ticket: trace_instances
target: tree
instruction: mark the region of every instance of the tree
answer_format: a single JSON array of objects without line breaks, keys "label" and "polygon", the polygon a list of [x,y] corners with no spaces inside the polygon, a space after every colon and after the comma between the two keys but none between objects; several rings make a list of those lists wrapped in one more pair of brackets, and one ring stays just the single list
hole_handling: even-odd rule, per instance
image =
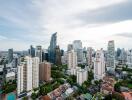
[{"label": "tree", "polygon": [[34,91],[31,95],[31,98],[34,100],[37,98],[37,95]]},{"label": "tree", "polygon": [[114,85],[114,89],[116,92],[120,92],[120,86],[121,86],[120,82],[118,82]]}]

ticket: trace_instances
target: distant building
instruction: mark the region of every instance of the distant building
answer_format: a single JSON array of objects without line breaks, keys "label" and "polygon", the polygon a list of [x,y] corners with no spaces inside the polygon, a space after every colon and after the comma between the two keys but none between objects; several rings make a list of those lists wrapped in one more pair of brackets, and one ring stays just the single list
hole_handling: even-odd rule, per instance
[{"label": "distant building", "polygon": [[72,44],[68,44],[67,51],[69,51],[73,50],[73,45]]},{"label": "distant building", "polygon": [[75,51],[76,53],[77,51],[77,63],[79,64],[83,63],[83,53],[82,44],[81,40],[77,40],[73,41],[73,47]]},{"label": "distant building", "polygon": [[31,57],[35,57],[35,48],[31,45],[29,50],[29,54]]},{"label": "distant building", "polygon": [[41,46],[37,46],[35,52],[35,56],[38,57],[39,57],[39,61],[42,62],[42,47]]},{"label": "distant building", "polygon": [[94,64],[94,79],[96,80],[103,79],[103,78],[105,75],[105,60],[103,50],[101,49],[102,50],[97,50],[96,52]]},{"label": "distant building", "polygon": [[48,62],[42,62],[41,64],[40,62],[39,69],[39,80],[42,81],[50,81],[51,77],[51,64]]},{"label": "distant building", "polygon": [[39,58],[38,57],[34,57],[33,59],[32,57],[32,76],[33,80],[32,78],[32,84],[33,88],[35,88],[39,87]]},{"label": "distant building", "polygon": [[73,50],[72,50],[68,52],[67,57],[68,69],[76,68],[77,66],[77,53]]},{"label": "distant building", "polygon": [[93,52],[92,47],[88,47],[90,48],[87,48],[87,63],[89,67],[90,65],[90,68],[93,64],[92,57]]},{"label": "distant building", "polygon": [[55,50],[56,57],[55,60],[55,64],[57,65],[61,65],[62,64],[61,59],[61,51],[58,45]]},{"label": "distant building", "polygon": [[53,63],[54,64],[55,64],[55,60],[56,56],[55,53],[55,49],[57,45],[57,32],[53,34],[51,38],[50,44],[48,52],[49,52],[49,62]]},{"label": "distant building", "polygon": [[108,43],[108,49],[107,53],[108,51],[107,56],[107,69],[108,71],[113,73],[115,70],[115,47],[114,40],[110,41]]},{"label": "distant building", "polygon": [[77,82],[79,85],[83,85],[81,84],[85,81],[87,81],[88,75],[88,73],[86,69],[80,69],[78,70],[77,71]]},{"label": "distant building", "polygon": [[13,49],[8,49],[8,63],[11,63],[13,59]]},{"label": "distant building", "polygon": [[128,67],[132,69],[132,50],[128,50],[130,51],[127,51],[127,63]]},{"label": "distant building", "polygon": [[63,64],[67,64],[67,52],[64,52],[64,54],[61,58],[62,65]]}]

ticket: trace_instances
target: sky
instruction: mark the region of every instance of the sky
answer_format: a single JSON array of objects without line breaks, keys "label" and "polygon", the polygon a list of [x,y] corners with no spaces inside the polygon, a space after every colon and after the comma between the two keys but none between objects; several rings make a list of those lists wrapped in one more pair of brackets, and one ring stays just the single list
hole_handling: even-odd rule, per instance
[{"label": "sky", "polygon": [[6,50],[10,48],[14,48],[14,50],[27,50],[30,45],[42,45],[44,49],[47,49],[49,45],[51,36],[53,33],[57,32],[57,42],[60,47],[61,48],[66,50],[68,44],[72,43],[75,40],[82,40],[83,46],[88,47],[92,47],[96,49],[102,48],[107,49],[107,44],[109,40],[114,40],[116,48],[120,47],[121,48],[131,49],[132,45],[131,40],[132,42],[132,0],[0,0],[0,50]]}]

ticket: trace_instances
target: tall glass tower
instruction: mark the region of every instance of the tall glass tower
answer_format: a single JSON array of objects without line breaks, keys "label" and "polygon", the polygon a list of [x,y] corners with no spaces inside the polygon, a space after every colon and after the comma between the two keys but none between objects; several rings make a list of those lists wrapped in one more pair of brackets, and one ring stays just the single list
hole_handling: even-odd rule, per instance
[{"label": "tall glass tower", "polygon": [[57,32],[53,34],[51,38],[49,49],[49,60],[51,63],[55,63],[56,56],[55,51],[55,49],[57,45]]}]

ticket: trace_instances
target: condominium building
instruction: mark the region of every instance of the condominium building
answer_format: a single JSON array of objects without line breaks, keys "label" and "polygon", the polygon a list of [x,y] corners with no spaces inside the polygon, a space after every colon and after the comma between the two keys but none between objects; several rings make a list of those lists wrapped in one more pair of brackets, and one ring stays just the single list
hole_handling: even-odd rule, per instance
[{"label": "condominium building", "polygon": [[92,66],[93,62],[92,59],[92,55],[93,51],[92,47],[88,47],[87,50],[87,62],[88,66]]},{"label": "condominium building", "polygon": [[51,63],[47,62],[42,62],[41,64],[40,62],[39,69],[39,80],[42,81],[50,81],[51,77]]},{"label": "condominium building", "polygon": [[33,88],[37,88],[39,85],[39,58],[38,57],[34,57],[33,59],[32,57],[32,82]]},{"label": "condominium building", "polygon": [[32,58],[29,56],[24,57],[26,58],[21,58],[21,62],[20,65],[18,65],[17,81],[17,93],[18,95],[24,91],[30,91],[34,88],[37,88],[39,85],[39,58],[37,57]]},{"label": "condominium building", "polygon": [[85,81],[87,81],[88,75],[88,73],[86,69],[78,69],[77,72],[77,82],[79,85],[83,85],[81,84]]},{"label": "condominium building", "polygon": [[17,76],[18,74],[17,79],[17,90],[18,96],[21,92],[25,91],[29,91],[32,90],[32,58],[28,56],[27,56],[24,58],[23,59],[21,63],[18,67],[18,72]]},{"label": "condominium building", "polygon": [[94,64],[94,79],[97,80],[102,79],[105,75],[105,62],[104,53],[102,49],[101,50],[97,50],[96,52]]},{"label": "condominium building", "polygon": [[76,68],[77,66],[77,53],[73,50],[72,50],[68,52],[67,57],[68,69]]}]

